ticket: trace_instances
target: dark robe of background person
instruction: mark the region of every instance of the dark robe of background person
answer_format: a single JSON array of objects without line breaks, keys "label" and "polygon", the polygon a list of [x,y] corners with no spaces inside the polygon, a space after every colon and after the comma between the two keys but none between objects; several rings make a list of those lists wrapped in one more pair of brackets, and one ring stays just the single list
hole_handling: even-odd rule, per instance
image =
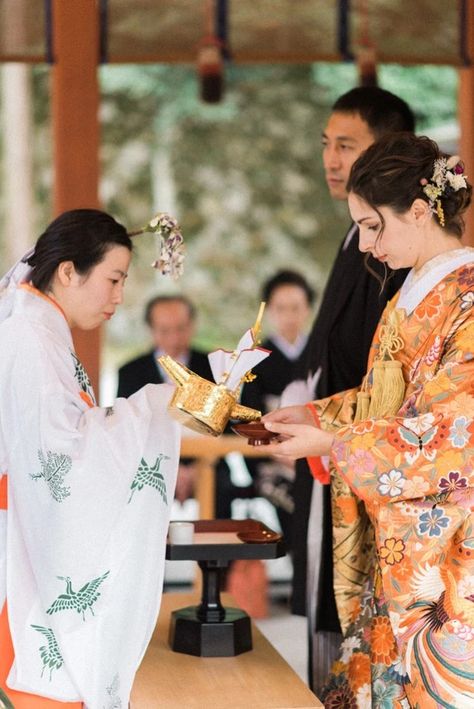
[{"label": "dark robe of background person", "polygon": [[[270,336],[262,342],[260,346],[271,351],[271,355],[252,370],[256,378],[251,382],[245,384],[242,390],[241,402],[245,405],[263,412],[269,411],[266,401],[269,396],[279,398],[286,387],[293,381],[299,378],[300,366],[300,359],[304,358],[308,347],[307,343],[299,359],[291,360],[280,349]],[[277,485],[273,495],[268,496],[269,501],[274,504],[285,541],[289,550],[293,549],[292,534],[294,501],[293,496],[293,481],[285,480],[282,475],[282,479],[275,481]],[[255,486],[255,495],[259,496],[259,466],[268,459],[255,459],[247,458],[246,464]]]}]

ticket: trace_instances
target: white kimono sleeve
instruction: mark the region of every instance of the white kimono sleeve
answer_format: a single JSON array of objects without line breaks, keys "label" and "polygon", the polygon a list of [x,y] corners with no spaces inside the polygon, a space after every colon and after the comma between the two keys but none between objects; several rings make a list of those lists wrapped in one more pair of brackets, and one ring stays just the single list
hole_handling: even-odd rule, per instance
[{"label": "white kimono sleeve", "polygon": [[112,409],[86,407],[71,371],[70,353],[52,343],[50,352],[35,338],[18,346],[18,337],[3,367],[10,367],[10,384],[3,387],[0,412],[9,478],[7,533],[7,603],[16,659],[8,679],[9,687],[63,701],[82,700],[87,708],[127,707],[134,676],[153,631],[159,609],[163,579],[166,536],[179,458],[179,427],[165,412],[172,389],[169,385],[148,385],[128,399],[118,399]]}]

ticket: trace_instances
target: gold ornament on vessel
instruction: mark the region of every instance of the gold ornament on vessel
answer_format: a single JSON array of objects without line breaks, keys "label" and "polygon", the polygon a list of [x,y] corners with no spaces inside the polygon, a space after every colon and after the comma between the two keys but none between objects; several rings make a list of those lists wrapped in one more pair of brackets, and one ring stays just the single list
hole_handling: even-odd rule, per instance
[{"label": "gold ornament on vessel", "polygon": [[258,346],[258,338],[265,304],[262,302],[254,328],[247,330],[234,351],[216,350],[208,355],[215,382],[204,379],[167,355],[160,357],[158,361],[176,385],[176,388],[169,405],[170,414],[186,427],[198,432],[218,436],[223,432],[230,419],[247,422],[260,420],[261,412],[238,403],[242,383],[248,378],[251,368],[267,357],[271,352]]}]

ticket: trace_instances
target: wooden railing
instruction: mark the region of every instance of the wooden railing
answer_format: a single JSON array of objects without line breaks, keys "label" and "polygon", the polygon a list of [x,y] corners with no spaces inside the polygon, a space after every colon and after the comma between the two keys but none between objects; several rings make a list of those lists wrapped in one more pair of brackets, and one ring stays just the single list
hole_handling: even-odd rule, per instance
[{"label": "wooden railing", "polygon": [[215,467],[218,460],[231,452],[238,452],[247,457],[265,457],[265,446],[249,446],[245,438],[230,434],[225,434],[219,437],[205,436],[183,436],[181,446],[181,456],[195,458],[198,474],[195,489],[195,496],[199,504],[199,519],[213,519],[215,515]]}]

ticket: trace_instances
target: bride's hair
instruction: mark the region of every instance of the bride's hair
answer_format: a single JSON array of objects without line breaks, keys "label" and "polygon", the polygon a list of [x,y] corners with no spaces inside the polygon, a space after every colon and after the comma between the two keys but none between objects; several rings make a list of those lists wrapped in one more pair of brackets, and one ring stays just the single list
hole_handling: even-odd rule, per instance
[{"label": "bride's hair", "polygon": [[[439,195],[434,199],[427,194],[430,185],[436,189],[437,184],[433,182],[436,167],[435,162],[450,157],[441,152],[437,144],[427,137],[402,132],[389,134],[370,146],[356,161],[352,168],[346,190],[360,197],[376,211],[381,219],[383,232],[384,221],[377,207],[391,207],[395,213],[402,214],[408,211],[415,199],[419,198],[430,204],[435,219],[447,232],[460,238],[464,230],[464,221],[462,215],[470,204],[472,189],[471,185],[464,180],[465,186],[454,186],[446,179]],[[462,163],[457,163],[455,172],[462,170]],[[440,204],[438,210],[434,207],[439,199]],[[444,175],[446,175],[446,167],[444,162]],[[450,172],[449,176],[454,177],[454,173]]]}]

